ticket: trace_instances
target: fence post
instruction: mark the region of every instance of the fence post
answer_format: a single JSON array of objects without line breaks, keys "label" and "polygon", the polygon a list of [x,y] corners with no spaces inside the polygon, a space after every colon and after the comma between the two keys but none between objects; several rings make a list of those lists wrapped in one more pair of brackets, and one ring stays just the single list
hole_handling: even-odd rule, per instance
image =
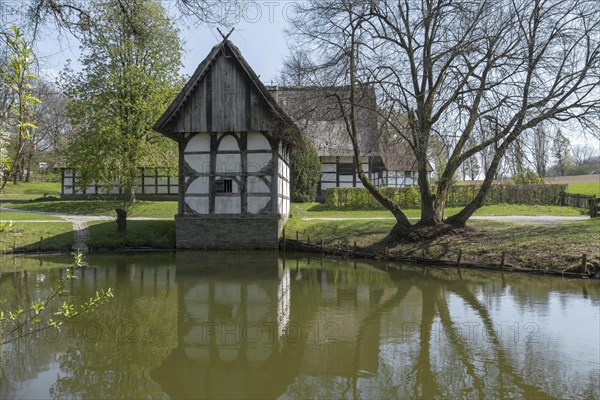
[{"label": "fence post", "polygon": [[597,204],[596,206],[597,200],[594,194],[592,197],[593,198],[588,199],[588,205],[590,218],[596,218],[598,215]]}]

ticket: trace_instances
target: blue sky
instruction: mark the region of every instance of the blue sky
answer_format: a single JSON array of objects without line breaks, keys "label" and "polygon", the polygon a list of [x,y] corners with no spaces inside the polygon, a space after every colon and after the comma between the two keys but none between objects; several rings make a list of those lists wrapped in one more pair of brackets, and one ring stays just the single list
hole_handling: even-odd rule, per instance
[{"label": "blue sky", "polygon": [[[235,29],[230,38],[265,84],[269,84],[276,79],[281,69],[283,59],[288,51],[285,30],[294,14],[293,1],[260,1],[258,2],[247,2],[233,8],[227,3],[216,3],[218,12],[234,19],[232,25]],[[49,79],[55,79],[70,59],[73,70],[79,70],[79,41],[66,33],[58,37],[56,32],[45,29],[36,47],[36,54],[40,62],[40,74]],[[217,27],[224,33],[228,33],[231,27],[203,24],[195,27],[182,25],[180,35],[185,49],[182,74],[191,75],[213,46],[222,40]],[[167,9],[174,6],[171,1],[162,1]],[[173,16],[176,11],[170,10]]]}]

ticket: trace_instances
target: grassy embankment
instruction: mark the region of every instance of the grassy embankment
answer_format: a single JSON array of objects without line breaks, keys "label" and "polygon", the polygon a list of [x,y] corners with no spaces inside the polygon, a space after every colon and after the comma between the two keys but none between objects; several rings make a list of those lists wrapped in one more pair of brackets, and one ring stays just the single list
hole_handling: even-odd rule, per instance
[{"label": "grassy embankment", "polygon": [[[599,263],[600,220],[592,221],[570,222],[544,226],[474,220],[468,224],[478,232],[443,238],[421,244],[388,244],[384,239],[394,223],[393,219],[377,220],[343,220],[337,221],[303,220],[307,218],[391,218],[391,213],[384,211],[333,210],[316,203],[292,204],[293,217],[286,226],[288,237],[293,237],[298,230],[303,241],[309,236],[314,243],[322,238],[327,246],[350,246],[356,241],[359,247],[375,253],[385,251],[419,255],[426,249],[430,257],[449,260],[456,259],[458,251],[462,250],[464,262],[484,263],[497,262],[502,252],[506,252],[506,263],[534,268],[561,269],[578,264],[582,254],[587,253],[590,263]],[[117,235],[115,223],[110,220],[89,223],[90,239],[87,244],[93,248],[174,248],[174,221],[160,221],[128,221],[128,232],[124,235]],[[0,245],[4,251],[12,249],[13,241],[19,250],[38,250],[40,237],[45,237],[40,246],[42,250],[63,250],[73,242],[70,223],[21,223],[17,220],[40,219],[40,214],[1,213],[0,220],[14,220],[14,226],[6,232],[0,232]],[[30,200],[44,194],[57,195],[60,189],[57,184],[19,184],[18,188],[9,186],[9,192],[1,197],[1,206],[31,211],[41,211],[85,215],[113,215],[116,202],[106,201],[73,201],[31,202]],[[497,205],[483,207],[475,215],[581,215],[584,211],[569,207]],[[154,218],[171,218],[176,212],[176,202],[139,202],[130,215]],[[418,218],[419,210],[407,210],[408,217]],[[446,214],[451,215],[456,210],[448,209]],[[44,215],[43,220],[56,219]]]},{"label": "grassy embankment", "polygon": [[[99,200],[69,201],[55,201],[35,202],[31,200],[47,195],[56,197],[60,196],[60,184],[56,183],[35,183],[8,184],[5,193],[0,194],[0,207],[23,210],[26,212],[0,212],[0,221],[12,221],[12,227],[5,222],[0,222],[0,252],[19,251],[66,251],[74,242],[72,222],[65,222],[62,218],[36,213],[45,212],[80,215],[115,216],[114,210],[120,203],[116,201]],[[115,221],[99,221],[89,223],[90,238],[87,243],[91,248],[175,248],[174,220],[168,221],[147,220],[149,221],[128,221],[128,231],[123,235],[117,234]],[[138,201],[129,214],[133,217],[166,218],[172,219],[177,210],[177,202],[160,202]],[[24,222],[28,220],[49,222]]]}]

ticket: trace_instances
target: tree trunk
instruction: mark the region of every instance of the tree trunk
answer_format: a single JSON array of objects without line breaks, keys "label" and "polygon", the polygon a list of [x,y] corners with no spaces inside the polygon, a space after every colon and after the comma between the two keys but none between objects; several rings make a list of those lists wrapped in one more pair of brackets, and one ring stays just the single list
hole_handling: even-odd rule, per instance
[{"label": "tree trunk", "polygon": [[30,178],[31,164],[33,154],[32,149],[28,155],[27,160],[26,172],[24,181],[26,182],[30,182]]},{"label": "tree trunk", "polygon": [[115,209],[117,216],[116,220],[117,226],[117,231],[120,232],[125,232],[126,230],[127,218],[127,214],[128,214],[126,210],[122,208],[119,208]]},{"label": "tree trunk", "polygon": [[496,152],[488,170],[486,173],[485,178],[479,191],[473,200],[458,213],[448,218],[446,221],[450,224],[457,226],[464,226],[469,218],[472,216],[475,211],[483,205],[486,197],[491,187],[501,160],[504,155],[508,142],[505,142]]}]

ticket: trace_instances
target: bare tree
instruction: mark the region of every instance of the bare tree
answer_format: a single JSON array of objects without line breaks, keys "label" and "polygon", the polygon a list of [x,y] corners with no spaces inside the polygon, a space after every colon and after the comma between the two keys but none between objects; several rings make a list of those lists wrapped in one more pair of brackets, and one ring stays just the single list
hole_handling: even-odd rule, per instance
[{"label": "bare tree", "polygon": [[594,150],[590,147],[586,145],[577,145],[572,148],[573,163],[576,168],[584,165],[588,163],[594,156]]},{"label": "bare tree", "polygon": [[569,139],[565,137],[559,128],[555,133],[552,151],[554,157],[556,161],[555,168],[556,171],[559,176],[565,176],[568,170],[573,164],[571,152],[571,147]]},{"label": "bare tree", "polygon": [[[595,0],[507,0],[457,1],[429,0],[315,1],[301,2],[293,33],[302,46],[321,67],[319,77],[328,84],[341,81],[355,88],[368,83],[377,87],[379,109],[396,110],[392,115],[404,115],[408,122],[407,126],[389,117],[387,121],[411,147],[417,158],[418,180],[422,204],[419,226],[462,226],[483,203],[507,151],[524,133],[543,123],[586,122],[597,124],[600,107],[599,87],[600,49],[600,17]],[[475,198],[458,213],[445,219],[444,210],[452,178],[464,162],[477,154],[485,154],[486,160],[482,184]],[[449,147],[449,158],[434,190],[428,181],[427,158],[433,137],[442,137]],[[365,186],[399,221],[393,231],[399,236],[407,236],[413,229],[398,204],[383,196],[359,169],[359,176]],[[355,101],[354,92],[350,90],[349,97],[338,100],[349,105],[346,120],[350,137],[355,136],[354,123]]]},{"label": "bare tree", "polygon": [[540,178],[545,178],[547,174],[548,161],[550,153],[549,148],[550,138],[546,131],[542,125],[540,125],[533,129],[531,137],[532,137],[532,150],[534,161],[536,171]]}]

